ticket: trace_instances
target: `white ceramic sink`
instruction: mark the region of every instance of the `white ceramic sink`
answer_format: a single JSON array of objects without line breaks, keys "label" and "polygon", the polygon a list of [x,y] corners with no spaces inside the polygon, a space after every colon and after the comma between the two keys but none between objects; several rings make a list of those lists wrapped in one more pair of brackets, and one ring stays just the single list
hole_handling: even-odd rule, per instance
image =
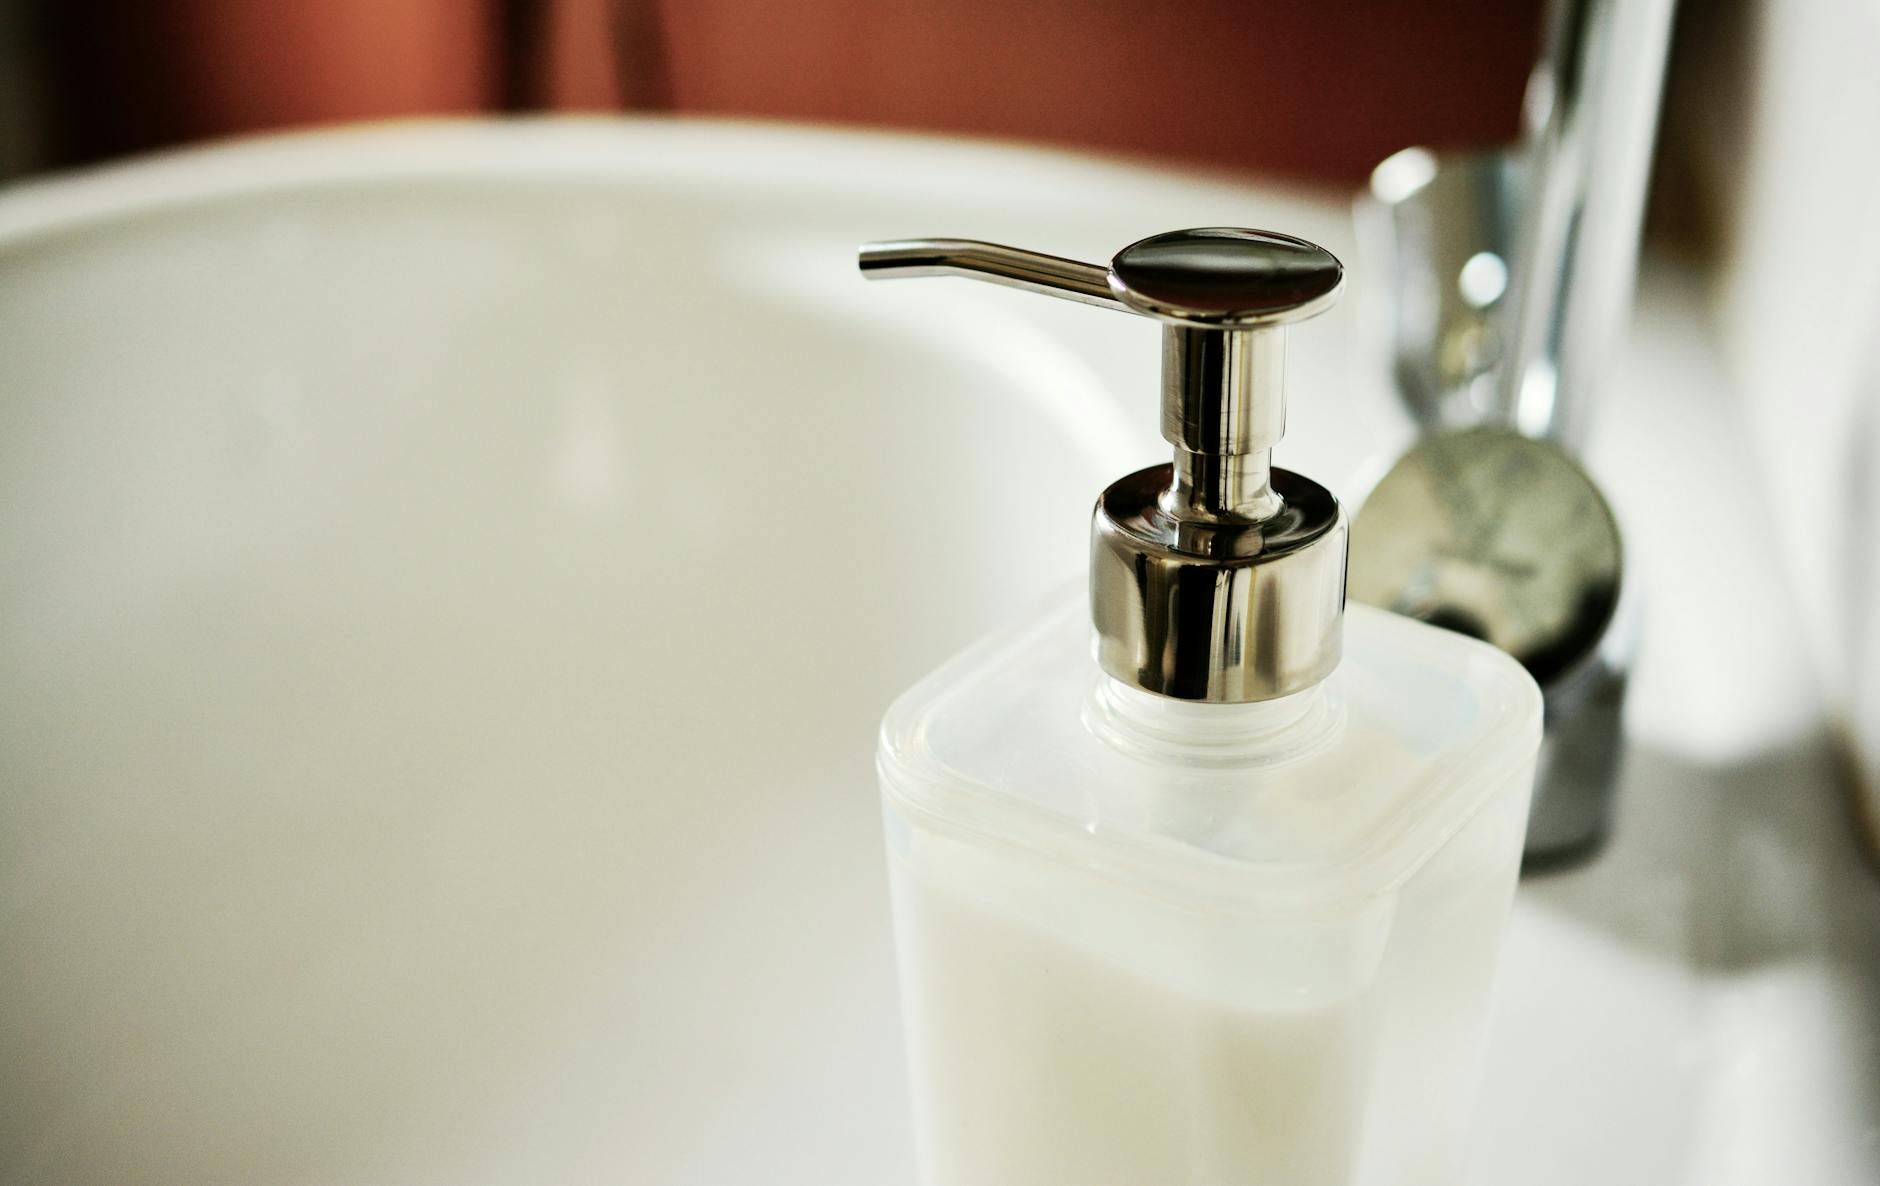
[{"label": "white ceramic sink", "polygon": [[[871,769],[874,721],[891,695],[950,651],[1081,572],[1087,504],[1108,477],[1156,459],[1153,326],[957,282],[864,287],[851,258],[862,238],[962,233],[1095,258],[1147,232],[1215,222],[1274,226],[1350,250],[1341,203],[1010,148],[754,126],[600,122],[392,127],[223,147],[0,192],[0,1181],[11,1183],[572,1183],[861,1185],[911,1181]],[[1660,279],[1597,458],[1627,512],[1652,608],[1617,845],[1590,869],[1523,887],[1505,973],[1479,1156],[1482,1183],[1869,1183],[1880,1179],[1880,892],[1854,861],[1775,579],[1742,551],[1756,508],[1719,518],[1721,491],[1741,497],[1740,441],[1677,278]],[[1295,335],[1291,463],[1347,492],[1405,436],[1346,309]]]}]

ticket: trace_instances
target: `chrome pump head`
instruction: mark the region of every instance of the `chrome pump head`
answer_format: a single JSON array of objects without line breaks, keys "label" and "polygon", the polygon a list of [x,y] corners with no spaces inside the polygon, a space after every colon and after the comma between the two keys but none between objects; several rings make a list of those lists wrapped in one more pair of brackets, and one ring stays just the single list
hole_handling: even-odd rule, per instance
[{"label": "chrome pump head", "polygon": [[1340,658],[1348,530],[1334,496],[1311,479],[1271,466],[1271,451],[1284,432],[1284,326],[1329,308],[1343,283],[1343,266],[1325,249],[1291,236],[1248,229],[1206,228],[1159,234],[1122,249],[1106,268],[994,244],[961,240],[910,240],[865,245],[859,263],[867,278],[958,275],[1153,318],[1164,323],[1161,431],[1174,449],[1174,461],[1121,478],[1102,493],[1093,516],[1091,591],[1099,664],[1113,677],[1152,693],[1189,701],[1236,703],[1274,699],[1306,689],[1329,674]]}]

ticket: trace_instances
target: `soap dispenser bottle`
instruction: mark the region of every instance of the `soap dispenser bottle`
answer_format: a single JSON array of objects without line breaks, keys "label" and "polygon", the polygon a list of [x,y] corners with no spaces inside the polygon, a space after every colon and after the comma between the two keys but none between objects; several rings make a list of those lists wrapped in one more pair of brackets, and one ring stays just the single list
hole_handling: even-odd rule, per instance
[{"label": "soap dispenser bottle", "polygon": [[1115,481],[1094,506],[1089,592],[963,654],[902,696],[883,723],[879,761],[921,1181],[929,1186],[1401,1186],[1458,1181],[1496,956],[1518,868],[1542,707],[1537,687],[1518,662],[1459,635],[1344,602],[1347,527],[1336,499],[1314,480],[1269,465],[1283,428],[1284,326],[1326,309],[1342,286],[1342,265],[1322,248],[1282,234],[1215,227],[1158,235],[1123,249],[1106,268],[970,240],[907,241],[866,246],[860,264],[869,277],[961,275],[1154,318],[1164,323],[1161,424],[1175,458]]}]

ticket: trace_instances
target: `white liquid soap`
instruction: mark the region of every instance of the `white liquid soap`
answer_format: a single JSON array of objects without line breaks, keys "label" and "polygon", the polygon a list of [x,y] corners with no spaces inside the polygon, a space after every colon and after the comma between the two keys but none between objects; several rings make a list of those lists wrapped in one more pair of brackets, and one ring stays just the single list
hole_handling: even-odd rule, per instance
[{"label": "white liquid soap", "polygon": [[1107,270],[990,245],[944,240],[881,245],[864,252],[864,267],[883,275],[962,273],[1156,317],[1166,322],[1163,425],[1177,460],[1121,479],[1095,509],[1090,591],[954,660],[899,700],[884,723],[879,759],[921,1174],[924,1186],[1439,1186],[1459,1175],[1493,969],[1518,866],[1540,722],[1540,694],[1519,663],[1480,643],[1363,607],[1344,615],[1344,515],[1324,488],[1268,463],[1280,430],[1280,325],[1326,307],[1343,274],[1328,252],[1282,235],[1220,228],[1158,236],[1124,250]]}]

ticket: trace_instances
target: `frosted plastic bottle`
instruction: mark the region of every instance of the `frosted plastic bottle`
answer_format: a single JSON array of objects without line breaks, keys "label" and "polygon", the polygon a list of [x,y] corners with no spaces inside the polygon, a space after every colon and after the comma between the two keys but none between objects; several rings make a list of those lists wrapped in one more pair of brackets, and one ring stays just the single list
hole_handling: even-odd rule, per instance
[{"label": "frosted plastic bottle", "polygon": [[1278,325],[1325,307],[1343,277],[1335,259],[1312,245],[1271,233],[1216,229],[1159,236],[1125,249],[1107,270],[982,244],[938,241],[876,245],[863,254],[874,274],[964,273],[1156,316],[1169,323],[1164,425],[1177,461],[1119,480],[1096,507],[1090,598],[1068,595],[1031,625],[984,642],[914,687],[887,714],[879,759],[921,1182],[940,1186],[1450,1186],[1460,1173],[1496,957],[1520,860],[1541,712],[1539,692],[1520,664],[1484,644],[1361,606],[1343,615],[1344,516],[1320,486],[1266,464],[1279,429]]}]

